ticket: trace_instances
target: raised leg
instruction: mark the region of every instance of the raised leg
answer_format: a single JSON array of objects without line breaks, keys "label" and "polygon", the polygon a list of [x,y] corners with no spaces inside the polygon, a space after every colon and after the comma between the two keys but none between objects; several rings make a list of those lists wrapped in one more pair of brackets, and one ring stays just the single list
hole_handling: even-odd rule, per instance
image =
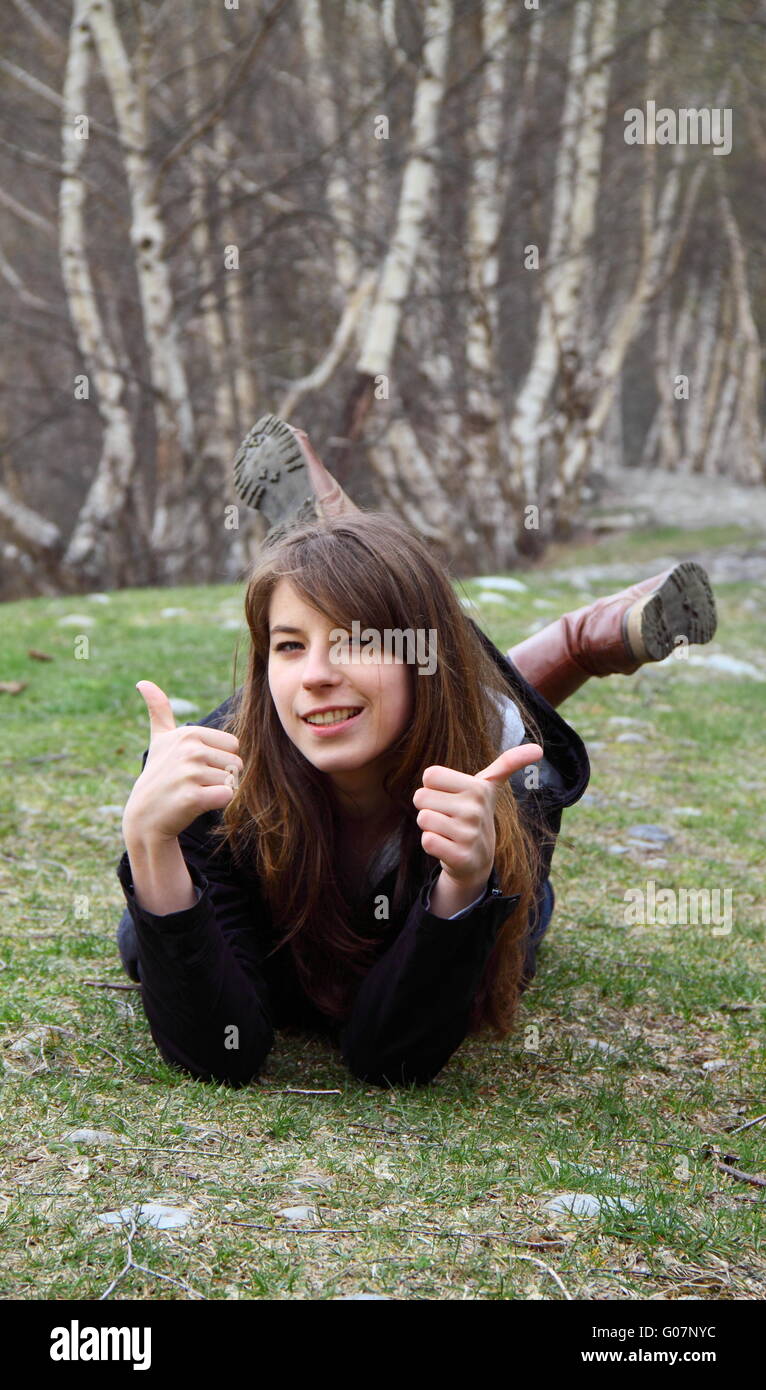
[{"label": "raised leg", "polygon": [[693,643],[710,642],[717,625],[715,601],[707,574],[696,562],[685,561],[662,573],[568,613],[509,650],[508,655],[524,676],[553,706],[559,705],[591,677],[634,673],[643,663],[665,659],[681,639]]},{"label": "raised leg", "polygon": [[325,517],[332,517],[359,512],[359,508],[351,500],[321,461],[312,446],[306,432],[288,424],[287,427],[293,434],[299,445],[305,460],[310,482],[316,501],[317,510]]},{"label": "raised leg", "polygon": [[263,515],[268,525],[268,535],[274,541],[296,524],[321,517],[336,517],[359,510],[324,466],[314,450],[305,432],[272,415],[265,415],[259,419],[240,445],[233,466],[235,491],[242,501]]},{"label": "raised leg", "polygon": [[[707,575],[697,563],[686,561],[664,572],[566,614],[509,650],[508,655],[523,675],[554,706],[559,705],[593,676],[634,673],[644,662],[663,660],[681,638],[698,644],[711,640],[716,628],[715,602]],[[318,457],[305,432],[274,416],[263,416],[242,443],[235,462],[235,488],[244,502],[262,511],[271,524],[270,535],[277,535],[308,514],[330,518],[360,511]]]}]

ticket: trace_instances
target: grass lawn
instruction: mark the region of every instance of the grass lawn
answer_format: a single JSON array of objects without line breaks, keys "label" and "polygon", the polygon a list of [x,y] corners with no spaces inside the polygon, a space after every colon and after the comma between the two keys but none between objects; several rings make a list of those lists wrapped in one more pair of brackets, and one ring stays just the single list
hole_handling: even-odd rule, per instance
[{"label": "grass lawn", "polygon": [[[148,741],[148,721],[134,682],[147,677],[207,715],[232,689],[232,653],[240,632],[240,681],[247,653],[239,590],[221,586],[16,602],[2,607],[2,681],[27,681],[21,694],[1,693],[5,793],[0,804],[0,1112],[0,1298],[67,1299],[114,1299],[336,1298],[361,1293],[420,1299],[759,1299],[766,1296],[766,1261],[760,1229],[765,1189],[724,1171],[721,1163],[751,1176],[766,1172],[765,1123],[744,1126],[766,1110],[763,1039],[766,684],[674,658],[630,676],[591,681],[561,708],[592,750],[592,779],[585,800],[565,813],[552,869],[557,907],[514,1038],[467,1040],[430,1088],[386,1091],[355,1081],[329,1044],[315,1037],[280,1035],[259,1081],[240,1091],[197,1082],[166,1066],[152,1042],[137,991],[94,988],[90,980],[126,984],[113,938],[124,900],[114,871],[122,849],[120,817]],[[550,554],[544,565],[520,576],[528,590],[487,601],[470,581],[459,590],[476,599],[482,624],[501,649],[584,599],[581,590],[548,573],[574,564],[623,561],[628,584],[634,559],[689,554],[734,539],[721,532],[654,532]],[[731,889],[732,931],[704,923],[640,925],[626,921],[626,889]],[[711,647],[766,669],[762,648],[766,586],[716,585],[720,626]],[[126,1229],[101,1223],[95,1215],[150,1200],[191,1209],[194,1218],[181,1229],[138,1228],[128,1271]],[[596,1216],[546,1211],[549,1198],[576,1191],[602,1200]],[[674,838],[656,849],[625,846],[635,823],[664,826]],[[82,1127],[109,1133],[81,1143],[64,1136]],[[301,1205],[312,1210],[297,1224],[280,1213]],[[66,614],[88,615],[91,624],[58,625]],[[593,586],[594,596],[621,587],[610,580]],[[30,647],[52,655],[48,663],[28,658]],[[89,640],[87,656],[74,656],[83,633]]]}]

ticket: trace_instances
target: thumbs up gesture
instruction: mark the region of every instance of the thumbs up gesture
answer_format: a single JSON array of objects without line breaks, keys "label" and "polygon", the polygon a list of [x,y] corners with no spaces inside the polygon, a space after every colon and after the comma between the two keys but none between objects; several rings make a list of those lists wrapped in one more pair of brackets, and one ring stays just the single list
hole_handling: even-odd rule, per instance
[{"label": "thumbs up gesture", "polygon": [[417,822],[422,831],[421,842],[425,853],[440,860],[443,875],[462,889],[479,888],[487,882],[494,864],[496,840],[494,815],[499,789],[515,771],[543,758],[543,750],[538,744],[524,744],[501,754],[491,765],[473,776],[446,767],[434,766],[427,768],[423,775],[423,785],[414,793],[413,802],[418,809]]},{"label": "thumbs up gesture", "polygon": [[124,811],[122,824],[124,840],[159,841],[172,840],[202,813],[226,807],[232,798],[244,765],[238,754],[238,740],[230,733],[205,726],[188,725],[177,728],[168,696],[154,683],[144,680],[136,685],[147,706],[150,723],[150,744],[145,765],[134,786]]}]

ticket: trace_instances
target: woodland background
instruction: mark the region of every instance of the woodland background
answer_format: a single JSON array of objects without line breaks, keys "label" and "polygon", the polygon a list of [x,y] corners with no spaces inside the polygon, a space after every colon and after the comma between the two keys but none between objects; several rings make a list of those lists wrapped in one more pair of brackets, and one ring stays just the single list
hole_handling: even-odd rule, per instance
[{"label": "woodland background", "polygon": [[[694,496],[695,478],[725,475],[762,497],[766,471],[760,349],[766,326],[763,242],[766,154],[763,84],[766,6],[758,0],[526,0],[247,0],[7,0],[0,14],[0,598],[131,586],[231,582],[240,577],[262,534],[262,520],[242,507],[232,528],[232,457],[258,416],[272,410],[302,427],[357,501],[399,511],[463,574],[523,565],[575,530],[583,501],[598,494],[614,469],[653,467],[677,474],[679,490]],[[649,100],[660,106],[732,108],[733,149],[722,157],[708,145],[627,145],[624,112]]]}]

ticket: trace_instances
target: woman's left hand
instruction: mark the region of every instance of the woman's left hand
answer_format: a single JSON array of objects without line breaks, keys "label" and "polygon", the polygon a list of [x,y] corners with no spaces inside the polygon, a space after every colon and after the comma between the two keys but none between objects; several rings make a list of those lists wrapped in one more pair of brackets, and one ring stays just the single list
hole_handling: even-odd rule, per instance
[{"label": "woman's left hand", "polygon": [[421,842],[425,853],[440,860],[443,873],[461,886],[485,883],[491,874],[494,863],[496,841],[494,815],[499,789],[515,771],[543,758],[543,750],[539,745],[530,743],[507,750],[479,774],[471,775],[438,765],[427,768],[423,775],[423,785],[414,793],[413,802],[418,809],[417,822],[422,831]]}]

